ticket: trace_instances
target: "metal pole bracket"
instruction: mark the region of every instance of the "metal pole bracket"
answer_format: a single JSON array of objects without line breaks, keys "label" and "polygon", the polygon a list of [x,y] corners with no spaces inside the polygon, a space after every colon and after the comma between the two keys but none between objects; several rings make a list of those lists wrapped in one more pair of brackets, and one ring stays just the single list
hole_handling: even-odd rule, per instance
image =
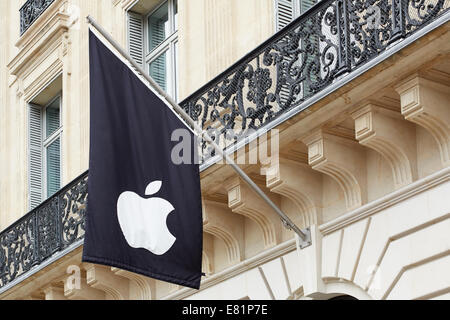
[{"label": "metal pole bracket", "polygon": [[309,227],[307,228],[302,230],[302,231],[305,235],[305,239],[303,239],[300,237],[298,237],[298,242],[299,242],[298,246],[301,250],[302,249],[306,248],[312,245],[311,232],[310,228]]}]

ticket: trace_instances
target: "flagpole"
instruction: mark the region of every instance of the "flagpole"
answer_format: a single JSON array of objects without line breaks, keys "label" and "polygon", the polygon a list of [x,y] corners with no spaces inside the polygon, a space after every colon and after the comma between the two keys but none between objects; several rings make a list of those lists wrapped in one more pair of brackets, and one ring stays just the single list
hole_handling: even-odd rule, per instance
[{"label": "flagpole", "polygon": [[129,62],[150,84],[173,108],[194,130],[197,134],[202,136],[205,140],[213,146],[215,150],[236,172],[271,208],[279,215],[284,225],[293,230],[299,236],[302,241],[300,248],[308,247],[311,243],[311,236],[309,228],[302,230],[297,226],[291,220],[251,179],[235,162],[232,158],[228,156],[218,144],[209,136],[207,132],[203,132],[203,129],[174,101],[134,60],[109,34],[101,25],[99,25],[89,14],[86,18],[88,23],[94,27],[121,55],[129,61]]}]

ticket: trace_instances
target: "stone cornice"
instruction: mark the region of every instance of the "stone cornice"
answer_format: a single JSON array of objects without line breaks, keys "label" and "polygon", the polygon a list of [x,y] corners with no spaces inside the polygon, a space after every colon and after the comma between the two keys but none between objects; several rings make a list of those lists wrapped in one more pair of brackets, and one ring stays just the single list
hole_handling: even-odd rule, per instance
[{"label": "stone cornice", "polygon": [[126,11],[130,9],[137,1],[138,0],[115,0],[116,3],[114,4],[116,5],[121,2],[122,4],[122,8]]}]

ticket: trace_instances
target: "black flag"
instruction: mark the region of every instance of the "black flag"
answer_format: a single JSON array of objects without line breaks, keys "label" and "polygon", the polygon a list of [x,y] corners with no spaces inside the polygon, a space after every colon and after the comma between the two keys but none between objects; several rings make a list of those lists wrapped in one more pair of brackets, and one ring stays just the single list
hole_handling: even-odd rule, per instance
[{"label": "black flag", "polygon": [[[201,277],[202,241],[202,217],[199,169],[198,164],[174,164],[171,158],[172,150],[179,142],[171,139],[173,131],[181,128],[186,130],[194,142],[194,136],[172,110],[124,63],[112,52],[90,31],[90,143],[88,193],[88,203],[83,254],[83,261],[112,266],[127,270],[161,280],[198,289]],[[191,143],[191,154],[196,153],[195,143]]]}]

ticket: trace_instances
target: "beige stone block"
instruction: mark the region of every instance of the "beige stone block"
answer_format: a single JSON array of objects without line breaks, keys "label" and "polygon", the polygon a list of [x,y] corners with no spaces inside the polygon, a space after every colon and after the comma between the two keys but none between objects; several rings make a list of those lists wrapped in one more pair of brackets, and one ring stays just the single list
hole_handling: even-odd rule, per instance
[{"label": "beige stone block", "polygon": [[322,244],[322,277],[325,278],[336,278],[338,269],[340,250],[341,250],[343,231],[339,230],[332,233],[323,237]]},{"label": "beige stone block", "polygon": [[271,291],[265,284],[261,274],[257,268],[255,268],[245,273],[245,280],[248,292],[248,297],[252,300],[272,300]]},{"label": "beige stone block", "polygon": [[284,264],[289,284],[292,294],[300,294],[300,291],[302,291],[303,282],[302,281],[303,270],[305,267],[301,260],[299,258],[297,251],[295,250],[284,255],[281,259]]},{"label": "beige stone block", "polygon": [[343,236],[341,248],[340,252],[338,272],[337,271],[338,278],[345,279],[352,282],[357,268],[361,251],[364,243],[367,230],[370,222],[370,218],[355,223],[347,227],[343,231]]},{"label": "beige stone block", "polygon": [[[179,2],[179,19],[180,23],[179,36],[179,59],[180,75],[184,78],[187,74],[189,81],[180,81],[180,98],[183,99],[217,75],[222,72],[240,58],[274,33],[274,7],[272,1],[250,0],[243,1],[235,0],[208,1],[200,0],[184,0]],[[241,35],[235,38],[237,34]]]},{"label": "beige stone block", "polygon": [[[403,201],[387,208],[375,214],[371,217],[371,221],[355,276],[354,282],[362,288],[367,288],[373,276],[372,272],[377,270],[378,262],[382,257],[384,250],[388,246],[390,239],[397,238],[403,234],[415,230],[418,226],[430,223],[448,214],[448,205],[445,197],[439,196],[445,194],[450,194],[450,182],[446,182],[433,188],[427,190]],[[428,204],[433,202],[437,202],[432,207]]]},{"label": "beige stone block", "polygon": [[394,237],[388,242],[380,264],[368,289],[368,293],[376,299],[385,299],[397,284],[400,278],[406,270],[425,263],[428,261],[433,260],[440,256],[449,254],[450,242],[450,218],[428,226],[427,225],[416,228],[418,231]]},{"label": "beige stone block", "polygon": [[404,272],[392,290],[386,298],[390,300],[398,300],[427,299],[437,297],[445,298],[441,293],[450,290],[450,262],[450,255],[444,256],[417,266],[413,266]]},{"label": "beige stone block", "polygon": [[246,274],[242,273],[231,278],[219,282],[213,286],[207,288],[195,293],[187,298],[186,300],[211,300],[215,299],[220,300],[229,300],[227,299],[236,300],[242,299],[248,297],[248,293],[246,279]]},{"label": "beige stone block", "polygon": [[281,260],[279,259],[275,259],[264,264],[261,268],[266,278],[268,285],[276,300],[285,300],[290,297],[292,293],[291,291],[289,282],[287,280],[287,275],[284,271]]}]

